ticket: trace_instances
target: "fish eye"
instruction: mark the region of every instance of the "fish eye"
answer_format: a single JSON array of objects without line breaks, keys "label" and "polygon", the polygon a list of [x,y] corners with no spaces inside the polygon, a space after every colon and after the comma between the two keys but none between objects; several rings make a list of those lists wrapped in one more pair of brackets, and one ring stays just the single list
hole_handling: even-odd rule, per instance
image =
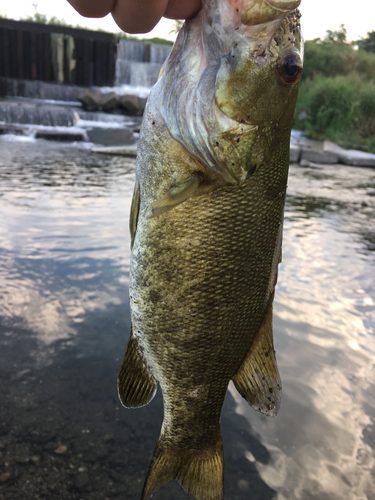
[{"label": "fish eye", "polygon": [[301,59],[298,54],[294,53],[287,53],[280,61],[278,67],[280,77],[283,82],[289,85],[295,84],[299,80],[302,73],[302,63]]}]

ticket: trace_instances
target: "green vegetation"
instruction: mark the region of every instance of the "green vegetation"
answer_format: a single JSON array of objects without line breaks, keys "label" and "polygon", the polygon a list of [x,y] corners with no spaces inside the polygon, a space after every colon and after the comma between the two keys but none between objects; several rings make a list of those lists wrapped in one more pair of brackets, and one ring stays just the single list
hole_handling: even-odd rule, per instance
[{"label": "green vegetation", "polygon": [[305,61],[299,96],[294,123],[295,128],[307,131],[312,137],[322,139],[329,139],[345,147],[354,147],[375,152],[375,31],[368,33],[366,38],[351,44],[347,42],[345,28],[343,24],[338,31],[328,31],[324,39],[317,39],[305,42]]}]

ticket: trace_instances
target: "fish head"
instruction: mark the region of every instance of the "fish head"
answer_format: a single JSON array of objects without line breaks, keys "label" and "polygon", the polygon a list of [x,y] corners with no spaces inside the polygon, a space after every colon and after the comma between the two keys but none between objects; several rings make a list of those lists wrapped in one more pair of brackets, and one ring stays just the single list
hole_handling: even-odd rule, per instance
[{"label": "fish head", "polygon": [[[222,59],[216,80],[215,103],[226,118],[222,122],[223,126],[228,118],[239,124],[240,128],[231,128],[238,134],[218,132],[225,140],[222,156],[234,158],[233,162],[227,162],[226,168],[234,179],[241,183],[247,178],[249,171],[253,171],[268,159],[270,151],[281,147],[284,151],[289,149],[290,134],[303,64],[303,42],[300,25],[299,0],[248,0],[244,0],[233,27],[233,34],[227,57]],[[241,145],[241,158],[233,147],[233,139]],[[235,2],[231,2],[236,12]]]},{"label": "fish head", "polygon": [[300,25],[299,0],[203,0],[202,10],[196,17],[186,23],[180,33],[161,79],[158,83],[160,108],[170,135],[179,142],[210,171],[220,176],[228,183],[243,183],[251,172],[267,160],[271,149],[282,148],[286,164],[289,160],[289,145],[291,128],[298,92],[298,83],[302,72],[303,56],[303,42]]},{"label": "fish head", "polygon": [[[237,121],[255,125],[277,120],[289,108],[294,108],[303,61],[303,44],[299,20],[300,16],[297,8],[301,0],[244,0],[233,29],[233,35],[227,57],[223,58],[217,75],[215,96],[219,108],[228,116]],[[236,2],[232,1],[235,10]]]}]

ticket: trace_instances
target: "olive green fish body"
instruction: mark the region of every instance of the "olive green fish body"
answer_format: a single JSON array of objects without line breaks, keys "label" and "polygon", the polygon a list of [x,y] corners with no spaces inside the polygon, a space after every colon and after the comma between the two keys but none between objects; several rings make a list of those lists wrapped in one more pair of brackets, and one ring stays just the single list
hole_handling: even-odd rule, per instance
[{"label": "olive green fish body", "polygon": [[[142,406],[151,400],[159,382],[164,398],[164,419],[161,433],[142,498],[146,499],[166,481],[176,477],[186,490],[201,500],[220,500],[223,496],[223,468],[220,415],[229,381],[233,379],[236,387],[252,406],[266,414],[275,415],[280,405],[281,387],[274,354],[272,335],[272,304],[281,252],[282,224],[288,172],[290,131],[297,94],[297,83],[284,82],[296,68],[280,69],[281,60],[293,54],[293,65],[302,60],[297,7],[299,2],[283,1],[284,10],[272,7],[277,1],[268,2],[264,26],[255,21],[255,29],[251,24],[251,11],[261,17],[264,1],[207,1],[196,18],[186,24],[176,43],[162,76],[150,95],[143,120],[138,152],[136,183],[130,221],[132,244],[130,288],[132,331],[119,378],[119,394],[124,405],[130,407]],[[201,45],[200,58],[193,51],[198,35]]]}]

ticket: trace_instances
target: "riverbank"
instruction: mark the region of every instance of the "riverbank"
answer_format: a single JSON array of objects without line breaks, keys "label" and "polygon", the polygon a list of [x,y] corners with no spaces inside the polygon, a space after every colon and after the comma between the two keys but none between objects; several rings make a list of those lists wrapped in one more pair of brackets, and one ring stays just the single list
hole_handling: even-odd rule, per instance
[{"label": "riverbank", "polygon": [[[127,114],[121,109],[111,113],[102,111],[85,111],[78,100],[64,101],[46,99],[6,97],[0,99],[0,135],[20,136],[31,139],[41,139],[71,142],[81,141],[91,145],[96,153],[101,153],[124,156],[136,156],[137,149],[136,145],[141,123],[141,117]],[[375,154],[354,150],[346,150],[329,141],[320,141],[307,139],[298,131],[293,131],[291,138],[290,163],[297,163],[304,167],[317,167],[340,164],[375,168]],[[145,99],[145,89],[132,90],[135,98]]]}]

